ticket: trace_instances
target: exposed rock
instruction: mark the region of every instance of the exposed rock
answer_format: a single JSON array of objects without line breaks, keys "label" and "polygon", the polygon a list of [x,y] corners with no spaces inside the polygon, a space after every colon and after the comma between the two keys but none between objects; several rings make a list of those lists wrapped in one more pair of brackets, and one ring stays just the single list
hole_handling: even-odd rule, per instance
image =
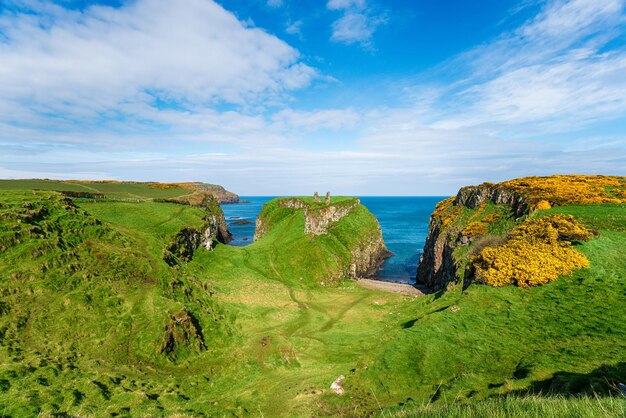
[{"label": "exposed rock", "polygon": [[325,199],[325,203],[328,207],[329,206],[331,202],[330,193],[331,192],[327,192],[326,195]]},{"label": "exposed rock", "polygon": [[416,275],[416,283],[427,286],[430,290],[439,290],[446,287],[449,282],[456,280],[457,267],[452,255],[458,235],[458,231],[444,228],[435,218],[431,216],[429,227],[429,231],[422,255],[421,256]]},{"label": "exposed rock", "polygon": [[188,310],[185,309],[174,313],[169,316],[169,320],[166,324],[163,339],[158,351],[172,356],[178,347],[185,346],[197,352],[206,349],[201,327],[197,320]]},{"label": "exposed rock", "polygon": [[230,225],[248,225],[253,224],[253,222],[246,220],[238,220],[230,223],[232,224]]},{"label": "exposed rock", "polygon": [[269,226],[270,228],[269,222],[265,219],[263,217],[259,216],[256,220],[255,227],[255,232],[254,234],[253,241],[256,241],[260,239],[269,231]]},{"label": "exposed rock", "polygon": [[341,375],[331,384],[330,389],[334,391],[336,395],[340,396],[344,396],[345,392],[343,388],[343,381],[346,377],[343,375]]},{"label": "exposed rock", "polygon": [[309,206],[307,203],[300,199],[296,198],[284,198],[286,199],[281,199],[279,200],[279,204],[281,207],[293,209],[303,209]]},{"label": "exposed rock", "polygon": [[[326,234],[331,226],[343,218],[349,215],[352,210],[360,204],[360,199],[354,199],[350,201],[328,206],[310,205],[301,199],[293,198],[279,199],[279,206],[291,209],[304,209],[305,219],[304,234],[322,235]],[[261,216],[257,217],[254,239],[255,241],[263,237],[268,231],[268,226],[266,220]]]},{"label": "exposed rock", "polygon": [[163,258],[170,267],[181,262],[187,262],[191,260],[196,249],[203,247],[208,250],[212,250],[217,242],[223,243],[227,243],[233,238],[228,229],[227,225],[223,212],[215,200],[209,196],[205,201],[203,206],[207,212],[205,216],[203,225],[198,229],[189,227],[181,230],[173,237],[171,242],[165,249]]},{"label": "exposed rock", "polygon": [[348,204],[327,205],[326,207],[313,207],[305,206],[305,226],[304,230],[305,234],[323,235],[327,233],[329,227],[343,218],[349,215],[352,210],[360,204],[360,199],[355,199],[354,201]]},{"label": "exposed rock", "polygon": [[[475,239],[479,240],[480,236],[465,236],[456,228],[444,225],[439,217],[431,216],[428,235],[416,274],[416,282],[434,290],[439,290],[444,288],[450,283],[458,280],[458,266],[453,255],[455,248],[468,245]],[[514,190],[491,183],[485,183],[477,186],[468,186],[460,189],[453,201],[453,206],[464,206],[471,209],[476,209],[489,200],[495,204],[511,206],[515,218],[529,214],[530,206],[526,199]]]},{"label": "exposed rock", "polygon": [[[476,186],[462,187],[451,203],[454,207],[464,207],[479,210],[486,202],[509,207],[513,216],[518,219],[534,210],[551,208],[553,202],[567,203],[588,201],[593,202],[602,202],[613,197],[603,195],[605,187],[597,186],[598,191],[592,187],[597,178],[593,177],[567,176],[554,176],[554,177],[518,179],[498,184],[486,183]],[[504,237],[488,235],[486,231],[469,235],[459,231],[459,227],[451,226],[450,212],[441,218],[436,211],[430,219],[429,232],[416,274],[417,283],[425,285],[434,290],[445,288],[448,284],[461,278],[465,273],[460,271],[453,254],[456,248],[473,244],[474,246],[469,254],[475,254],[484,248],[500,245]]]},{"label": "exposed rock", "polygon": [[364,241],[365,243],[354,248],[351,253],[351,259],[348,271],[346,275],[350,278],[354,279],[365,278],[375,276],[386,259],[393,255],[387,248],[382,237],[382,232],[379,225],[377,231],[375,231],[370,238]]},{"label": "exposed rock", "polygon": [[319,203],[320,201],[318,192],[316,192],[318,191],[314,192],[314,197],[313,195],[314,201],[314,203]]},{"label": "exposed rock", "polygon": [[484,183],[478,186],[468,186],[460,189],[455,199],[454,204],[464,206],[473,209],[477,208],[488,200],[496,204],[504,204],[512,207],[517,218],[529,213],[529,204],[524,197],[513,190],[501,187],[491,183]]}]

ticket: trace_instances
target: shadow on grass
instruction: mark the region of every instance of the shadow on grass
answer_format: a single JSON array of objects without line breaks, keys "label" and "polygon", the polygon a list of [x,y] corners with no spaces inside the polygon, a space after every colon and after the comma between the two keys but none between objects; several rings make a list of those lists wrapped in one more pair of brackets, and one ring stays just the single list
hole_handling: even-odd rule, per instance
[{"label": "shadow on grass", "polygon": [[551,378],[539,381],[533,381],[528,389],[506,393],[506,396],[518,394],[523,395],[533,394],[543,396],[547,396],[560,395],[564,396],[597,395],[620,395],[621,392],[618,387],[618,383],[626,383],[626,362],[621,362],[614,365],[603,365],[588,373],[557,372]]}]

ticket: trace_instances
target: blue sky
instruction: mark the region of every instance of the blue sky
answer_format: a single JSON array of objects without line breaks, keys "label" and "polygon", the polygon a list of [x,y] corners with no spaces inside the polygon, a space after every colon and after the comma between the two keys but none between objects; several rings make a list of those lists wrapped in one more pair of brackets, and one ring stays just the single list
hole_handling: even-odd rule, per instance
[{"label": "blue sky", "polygon": [[78,178],[165,181],[201,181],[219,183],[242,195],[308,194],[316,191],[358,195],[445,195],[455,193],[460,186],[529,175],[561,173],[626,174],[626,0],[488,0],[478,2],[435,0],[408,1],[342,0],[194,0],[76,1],[0,0],[0,178]]}]

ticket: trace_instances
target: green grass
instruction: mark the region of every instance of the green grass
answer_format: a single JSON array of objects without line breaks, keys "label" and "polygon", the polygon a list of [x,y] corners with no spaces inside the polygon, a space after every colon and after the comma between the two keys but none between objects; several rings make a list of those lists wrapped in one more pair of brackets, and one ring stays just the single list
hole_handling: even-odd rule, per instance
[{"label": "green grass", "polygon": [[83,192],[104,194],[107,198],[117,200],[124,199],[135,200],[158,199],[172,198],[190,194],[191,190],[178,187],[166,188],[157,188],[145,183],[117,182],[64,181],[33,179],[31,180],[0,180],[0,191],[31,190]]},{"label": "green grass", "polygon": [[536,215],[545,216],[552,214],[568,214],[572,215],[582,222],[587,227],[594,230],[606,230],[626,232],[626,204],[597,204],[595,205],[577,205],[561,207],[555,207],[546,211],[539,211]]},{"label": "green grass", "polygon": [[[246,248],[219,245],[214,251],[198,250],[191,262],[172,268],[162,261],[162,252],[173,234],[187,226],[200,226],[203,210],[169,203],[92,202],[76,198],[77,208],[52,192],[1,192],[0,213],[0,281],[0,412],[13,416],[59,414],[109,416],[113,415],[322,416],[379,414],[383,416],[624,416],[624,398],[607,397],[616,381],[626,381],[626,326],[623,321],[626,300],[626,266],[622,259],[626,235],[626,209],[618,204],[555,208],[548,212],[572,213],[600,235],[578,247],[589,258],[592,267],[534,289],[494,288],[480,285],[417,298],[370,291],[336,278],[342,275],[349,250],[371,239],[376,220],[362,205],[332,228],[329,234],[312,238],[304,235],[303,211],[281,208],[274,200],[267,205],[264,215],[272,227],[264,237]],[[183,344],[170,356],[159,352],[171,314],[185,310],[194,316],[201,327],[206,350]],[[345,375],[345,398],[329,393],[329,385],[340,374]],[[503,224],[491,232],[505,234],[509,224]],[[332,204],[349,204],[351,199],[337,197]],[[490,206],[479,217],[504,209]],[[35,216],[44,207],[47,214]]]},{"label": "green grass", "polygon": [[409,405],[391,409],[380,414],[383,417],[412,417],[416,416],[434,418],[439,417],[443,418],[454,417],[491,417],[496,418],[503,417],[554,418],[569,417],[573,418],[584,417],[621,417],[626,416],[626,397],[615,397],[601,398],[595,397],[531,396],[522,397],[512,396],[492,398],[484,401],[469,403],[456,402],[442,405],[429,403],[417,406]]}]

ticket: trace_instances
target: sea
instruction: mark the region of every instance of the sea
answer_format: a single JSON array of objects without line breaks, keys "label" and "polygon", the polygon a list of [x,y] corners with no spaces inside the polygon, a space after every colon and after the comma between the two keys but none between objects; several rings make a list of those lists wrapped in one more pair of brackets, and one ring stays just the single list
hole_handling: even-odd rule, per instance
[{"label": "sea", "polygon": [[[403,283],[415,283],[415,276],[417,267],[427,236],[429,218],[437,203],[446,197],[421,196],[415,197],[382,197],[366,196],[360,198],[362,203],[377,217],[381,226],[384,240],[388,248],[394,255],[385,261],[376,278],[385,281]],[[252,243],[254,234],[256,218],[262,209],[263,205],[274,197],[260,196],[239,196],[243,203],[222,205],[223,210],[230,230],[233,235],[233,239],[230,244],[236,246],[244,246]]]}]

